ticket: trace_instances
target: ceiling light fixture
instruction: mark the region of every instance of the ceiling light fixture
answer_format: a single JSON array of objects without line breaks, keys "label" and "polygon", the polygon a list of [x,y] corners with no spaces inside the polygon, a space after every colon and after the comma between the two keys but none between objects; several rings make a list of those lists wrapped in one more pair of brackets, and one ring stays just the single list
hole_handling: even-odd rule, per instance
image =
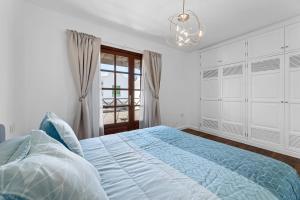
[{"label": "ceiling light fixture", "polygon": [[169,41],[171,41],[171,43],[175,43],[177,46],[184,47],[197,45],[200,41],[200,40],[203,36],[203,31],[201,26],[200,21],[196,14],[190,10],[185,10],[185,0],[183,0],[183,8],[181,13],[173,15],[174,16],[169,17],[170,27],[170,31],[171,37],[170,35]]}]

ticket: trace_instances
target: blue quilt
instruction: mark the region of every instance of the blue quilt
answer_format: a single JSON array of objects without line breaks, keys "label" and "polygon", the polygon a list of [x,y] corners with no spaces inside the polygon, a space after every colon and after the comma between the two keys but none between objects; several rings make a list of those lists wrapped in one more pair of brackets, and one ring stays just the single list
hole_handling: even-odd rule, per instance
[{"label": "blue quilt", "polygon": [[90,139],[80,141],[83,149],[85,158],[89,161],[98,169],[103,187],[106,192],[109,199],[116,200],[139,200],[148,199],[175,200],[179,199],[186,200],[198,199],[255,200],[300,200],[300,180],[296,171],[285,163],[254,153],[185,133],[173,128],[162,126],[157,127],[133,131]]}]

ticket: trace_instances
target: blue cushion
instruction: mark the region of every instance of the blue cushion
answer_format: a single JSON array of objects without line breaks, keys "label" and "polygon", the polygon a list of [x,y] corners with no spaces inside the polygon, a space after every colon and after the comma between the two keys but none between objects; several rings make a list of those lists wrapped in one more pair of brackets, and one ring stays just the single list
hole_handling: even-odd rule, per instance
[{"label": "blue cushion", "polygon": [[44,118],[41,123],[40,128],[42,130],[46,132],[47,134],[61,143],[70,150],[75,153],[81,156],[83,156],[83,152],[79,142],[74,132],[70,126],[65,121],[61,119],[53,113],[51,112],[47,112]]},{"label": "blue cushion", "polygon": [[46,132],[49,136],[55,139],[61,143],[67,148],[69,149],[67,145],[65,143],[61,138],[59,134],[55,128],[54,126],[49,119],[50,119],[49,115],[51,114],[47,113],[46,114],[40,125],[40,130],[42,130]]}]

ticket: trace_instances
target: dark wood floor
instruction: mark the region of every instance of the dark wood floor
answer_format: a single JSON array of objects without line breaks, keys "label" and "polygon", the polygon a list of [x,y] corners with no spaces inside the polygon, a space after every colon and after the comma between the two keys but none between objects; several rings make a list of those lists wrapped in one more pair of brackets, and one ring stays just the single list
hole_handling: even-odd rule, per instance
[{"label": "dark wood floor", "polygon": [[263,155],[268,156],[286,163],[296,169],[299,175],[300,175],[300,159],[295,158],[290,156],[285,155],[270,151],[252,146],[241,143],[226,139],[216,136],[201,132],[190,129],[186,129],[182,131],[195,135],[212,140],[223,143],[233,146],[243,149],[258,153]]}]

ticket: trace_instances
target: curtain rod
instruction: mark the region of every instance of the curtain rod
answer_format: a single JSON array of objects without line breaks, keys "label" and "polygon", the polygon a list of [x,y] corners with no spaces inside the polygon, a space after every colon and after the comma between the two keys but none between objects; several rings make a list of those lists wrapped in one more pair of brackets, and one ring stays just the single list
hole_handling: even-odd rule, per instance
[{"label": "curtain rod", "polygon": [[114,47],[126,50],[129,50],[134,52],[143,54],[143,52],[144,51],[140,50],[126,46],[127,45],[120,45],[108,42],[102,41],[102,44],[105,45]]}]

